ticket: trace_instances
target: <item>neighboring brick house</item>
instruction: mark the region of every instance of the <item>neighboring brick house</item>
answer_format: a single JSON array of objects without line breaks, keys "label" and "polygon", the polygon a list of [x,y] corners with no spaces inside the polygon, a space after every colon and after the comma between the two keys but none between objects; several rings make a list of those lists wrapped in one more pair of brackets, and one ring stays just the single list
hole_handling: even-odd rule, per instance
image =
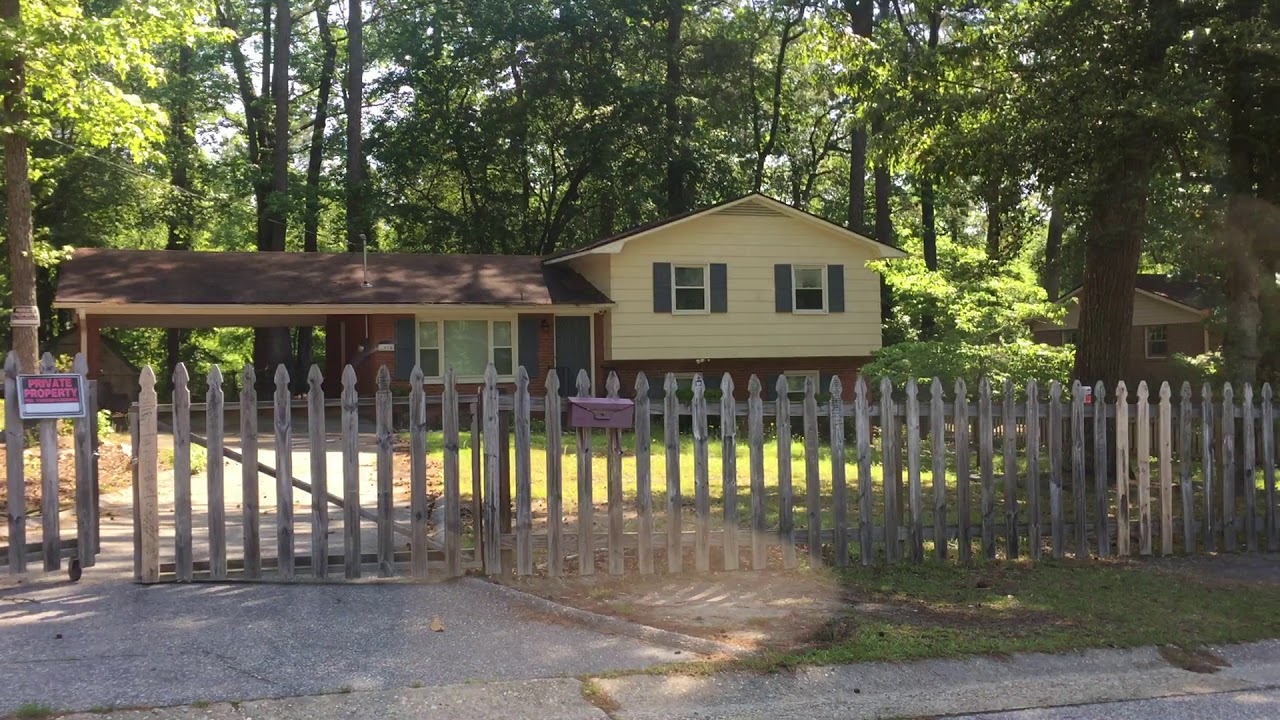
[{"label": "neighboring brick house", "polygon": [[554,368],[569,393],[579,370],[587,370],[595,393],[603,393],[607,372],[618,372],[625,395],[632,392],[637,372],[646,372],[657,395],[665,372],[675,372],[683,385],[699,371],[716,387],[728,371],[743,397],[750,372],[759,374],[770,398],[779,375],[785,372],[799,390],[808,376],[825,387],[834,374],[851,384],[859,367],[881,346],[879,277],[866,265],[872,260],[905,256],[902,252],[763,195],[754,194],[651,224],[550,256],[371,253],[364,268],[360,254],[240,253],[80,249],[61,267],[54,307],[75,312],[91,372],[99,372],[102,327],[324,326],[326,392],[337,392],[343,366],[354,366],[360,393],[373,393],[377,368],[386,365],[401,388],[416,362],[422,366],[428,385],[438,386],[446,367],[454,367],[464,392],[473,390],[488,363],[494,363],[504,384],[512,381],[516,366],[526,366],[534,393],[541,393],[547,373]]},{"label": "neighboring brick house", "polygon": [[[1179,281],[1160,275],[1144,274],[1138,276],[1135,291],[1128,366],[1126,380],[1131,386],[1144,379],[1150,386],[1167,380],[1174,385],[1190,378],[1173,363],[1173,355],[1195,356],[1220,348],[1220,338],[1205,325],[1211,311],[1201,290],[1193,283]],[[1033,336],[1039,342],[1054,345],[1074,344],[1079,321],[1078,294],[1081,288],[1076,288],[1057,301],[1068,310],[1061,323],[1033,323]]]}]

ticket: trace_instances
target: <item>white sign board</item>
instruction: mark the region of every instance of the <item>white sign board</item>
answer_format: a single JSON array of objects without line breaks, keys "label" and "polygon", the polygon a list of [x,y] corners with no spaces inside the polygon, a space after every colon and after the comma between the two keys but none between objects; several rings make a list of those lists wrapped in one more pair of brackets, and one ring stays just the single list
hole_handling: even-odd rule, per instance
[{"label": "white sign board", "polygon": [[18,396],[21,419],[84,418],[86,411],[84,376],[74,373],[55,373],[53,374],[27,375],[18,375]]}]

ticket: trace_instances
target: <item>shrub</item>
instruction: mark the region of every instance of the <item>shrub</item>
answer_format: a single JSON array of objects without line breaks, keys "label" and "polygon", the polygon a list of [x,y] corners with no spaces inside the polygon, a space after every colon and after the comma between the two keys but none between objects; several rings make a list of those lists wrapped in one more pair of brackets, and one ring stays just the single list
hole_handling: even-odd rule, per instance
[{"label": "shrub", "polygon": [[997,387],[1008,378],[1019,386],[1032,378],[1043,386],[1054,380],[1067,383],[1072,371],[1073,348],[1047,345],[1024,340],[1002,344],[973,344],[961,342],[929,341],[899,343],[877,351],[872,362],[862,368],[862,373],[869,381],[884,376],[890,377],[896,385],[902,386],[908,377],[915,377],[920,384],[928,384],[935,377],[940,378],[947,389],[953,388],[956,379],[963,378],[972,390],[980,378],[985,376]]}]

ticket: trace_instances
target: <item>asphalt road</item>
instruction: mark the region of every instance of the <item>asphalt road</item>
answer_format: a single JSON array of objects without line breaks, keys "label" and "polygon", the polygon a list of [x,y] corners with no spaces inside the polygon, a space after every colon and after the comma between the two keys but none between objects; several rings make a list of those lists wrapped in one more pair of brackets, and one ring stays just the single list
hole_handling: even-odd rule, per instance
[{"label": "asphalt road", "polygon": [[[75,583],[56,582],[0,589],[0,717],[25,703],[39,703],[64,712],[101,707],[160,706],[209,701],[277,697],[575,675],[636,668],[683,659],[690,655],[538,616],[479,585],[458,582],[424,585],[163,585],[147,587],[120,580]],[[430,629],[435,615],[443,622],[443,633]]]}]

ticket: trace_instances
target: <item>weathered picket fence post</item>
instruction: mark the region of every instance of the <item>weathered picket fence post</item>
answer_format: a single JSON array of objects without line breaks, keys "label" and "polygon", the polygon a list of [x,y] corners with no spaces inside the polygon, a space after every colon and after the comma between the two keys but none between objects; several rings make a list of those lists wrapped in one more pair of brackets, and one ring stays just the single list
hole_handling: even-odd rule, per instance
[{"label": "weathered picket fence post", "polygon": [[179,582],[190,582],[193,578],[192,484],[191,459],[191,397],[189,387],[189,375],[185,364],[179,362],[174,368],[172,376],[172,414],[175,542],[175,579]]},{"label": "weathered picket fence post", "polygon": [[664,433],[667,499],[667,570],[671,573],[682,572],[682,504],[680,470],[680,449],[677,383],[674,374],[669,372],[664,379]]},{"label": "weathered picket fence post", "polygon": [[871,454],[869,392],[864,376],[858,375],[855,385],[855,428],[857,460],[859,512],[859,541],[860,561],[863,566],[870,565],[873,560],[874,529],[871,466]]},{"label": "weathered picket fence post", "polygon": [[531,416],[528,372],[522,364],[517,370],[516,389],[513,409],[515,420],[515,457],[514,468],[516,491],[516,573],[522,577],[533,574],[531,459]]},{"label": "weathered picket fence post", "polygon": [[816,385],[812,377],[806,375],[804,383],[804,398],[802,402],[806,482],[806,542],[811,566],[819,568],[822,564],[821,489],[818,427],[817,418]]},{"label": "weathered picket fence post", "polygon": [[635,392],[634,425],[638,530],[638,559],[639,573],[648,575],[654,573],[653,540],[653,518],[651,462],[651,438],[652,420],[650,414],[649,382],[643,372],[638,372],[635,383]]},{"label": "weathered picket fence post", "polygon": [[699,572],[706,572],[710,570],[710,508],[709,485],[709,441],[707,423],[707,406],[705,394],[705,382],[701,373],[695,373],[692,385],[691,417],[692,421],[694,471],[695,509],[695,569]]},{"label": "weathered picket fence post", "polygon": [[1256,496],[1255,418],[1255,410],[1253,400],[1252,384],[1246,383],[1243,388],[1242,409],[1242,475],[1244,479],[1245,507],[1245,515],[1243,526],[1246,537],[1246,550],[1252,552],[1257,550]]},{"label": "weathered picket fence post", "polygon": [[1214,422],[1213,393],[1211,385],[1207,382],[1202,385],[1201,396],[1201,438],[1202,442],[1201,469],[1203,476],[1204,498],[1204,518],[1203,527],[1206,553],[1214,553],[1217,549],[1217,528],[1215,524],[1216,514],[1214,491],[1216,457],[1214,437]]},{"label": "weathered picket fence post", "polygon": [[[606,471],[609,527],[608,540],[608,556],[609,574],[620,575],[625,572],[625,560],[623,544],[624,527],[623,506],[624,500],[622,480],[622,431],[618,428],[609,428],[606,432]],[[619,398],[620,382],[615,372],[611,371],[606,380],[606,388],[607,398]]]},{"label": "weathered picket fence post", "polygon": [[[580,575],[592,575],[595,570],[593,481],[592,477],[593,467],[592,429],[579,426],[576,430],[577,444],[577,503],[578,517],[577,530],[579,571]],[[576,390],[576,398],[587,398],[592,396],[590,377],[585,370],[580,370],[577,377]]]},{"label": "weathered picket fence post", "polygon": [[329,521],[328,500],[325,401],[323,386],[323,376],[318,366],[313,364],[308,373],[307,414],[310,451],[311,513],[311,567],[313,576],[318,579],[327,578]]},{"label": "weathered picket fence post", "polygon": [[1055,380],[1050,383],[1048,422],[1049,426],[1048,441],[1052,551],[1054,559],[1062,559],[1065,553],[1066,538],[1063,492],[1062,457],[1063,445],[1063,406],[1061,398],[1062,386]]},{"label": "weathered picket fence post", "polygon": [[1115,410],[1116,454],[1116,513],[1117,525],[1116,554],[1126,558],[1130,553],[1131,530],[1130,526],[1129,469],[1130,441],[1128,391],[1125,383],[1121,381],[1117,384]]},{"label": "weathered picket fence post", "polygon": [[1020,551],[1019,540],[1016,453],[1017,428],[1016,421],[1016,403],[1015,390],[1011,379],[1006,378],[1003,385],[1003,448],[1002,467],[1004,488],[1006,559],[1017,559]]},{"label": "weathered picket fence post", "polygon": [[141,372],[138,411],[138,443],[137,504],[135,510],[139,519],[140,535],[138,545],[140,562],[136,575],[142,583],[154,583],[159,581],[160,564],[159,559],[158,442],[157,396],[155,388],[156,380],[153,370],[148,366]]},{"label": "weathered picket fence post", "polygon": [[1151,464],[1150,441],[1150,403],[1149,390],[1145,381],[1140,381],[1137,391],[1136,451],[1137,457],[1139,532],[1139,555],[1148,556],[1152,554],[1151,503],[1150,500],[1150,468]]},{"label": "weathered picket fence post", "polygon": [[224,485],[225,464],[224,455],[224,398],[220,368],[213,364],[208,373],[206,403],[206,433],[208,501],[209,542],[210,550],[210,578],[214,580],[225,580],[228,572]]},{"label": "weathered picket fence post", "polygon": [[1109,521],[1110,509],[1108,471],[1108,459],[1106,385],[1099,380],[1094,387],[1092,399],[1093,409],[1094,448],[1093,461],[1098,553],[1099,558],[1108,557],[1111,553]]},{"label": "weathered picket fence post", "polygon": [[73,420],[75,478],[75,500],[77,523],[77,556],[82,568],[93,567],[97,550],[97,522],[98,504],[95,492],[97,473],[93,470],[96,444],[96,385],[88,379],[87,361],[83,353],[76,353],[73,362],[73,371],[83,379],[86,397],[86,414]]},{"label": "weathered picket fence post", "polygon": [[885,560],[890,563],[897,562],[901,556],[901,547],[899,535],[901,512],[898,503],[895,466],[899,462],[895,409],[892,393],[892,381],[887,377],[882,377],[880,383],[882,466],[882,482],[884,514]]},{"label": "weathered picket fence post", "polygon": [[971,508],[969,408],[967,402],[967,387],[962,379],[957,379],[955,389],[955,413],[954,424],[955,430],[957,490],[957,523],[958,557],[960,562],[967,563],[971,560],[972,550],[971,519]]},{"label": "weathered picket fence post", "polygon": [[344,567],[345,577],[349,579],[359,578],[362,574],[362,557],[360,501],[358,406],[357,381],[353,367],[347,364],[342,374],[341,413],[341,440],[343,485]]},{"label": "weathered picket fence post", "polygon": [[1028,551],[1032,560],[1039,560],[1042,555],[1042,521],[1040,455],[1040,404],[1037,382],[1033,379],[1026,383],[1027,408],[1026,431],[1027,483]]},{"label": "weathered picket fence post", "polygon": [[[412,578],[422,579],[428,576],[428,526],[429,516],[427,492],[427,434],[426,397],[424,387],[425,377],[420,365],[416,363],[410,373],[409,415],[410,495],[411,526],[410,559]],[[453,452],[446,450],[445,457],[446,488],[450,469],[454,477],[455,490],[458,483],[458,455],[455,441]],[[450,565],[450,555],[455,556],[456,569],[460,572],[460,542],[450,546],[448,520],[446,516],[445,524],[446,565]],[[446,515],[456,511],[458,503],[445,498],[444,502]],[[452,429],[456,433],[456,404],[453,417],[454,424]],[[454,567],[450,566],[450,576],[454,575]]]},{"label": "weathered picket fence post", "polygon": [[1277,523],[1275,463],[1275,427],[1272,389],[1270,383],[1264,383],[1262,391],[1262,448],[1264,468],[1264,494],[1265,500],[1264,527],[1268,552],[1280,551],[1280,535],[1277,531]]},{"label": "weathered picket fence post", "polygon": [[[381,365],[376,373],[375,423],[377,455],[376,466],[377,534],[377,552],[378,572],[380,577],[391,577],[395,575],[394,545],[393,466],[395,436],[393,420],[393,404],[390,373],[386,365]],[[416,512],[412,514],[411,557],[412,573],[419,577],[425,577],[425,563],[414,562],[420,553],[425,558],[425,548],[416,549],[426,544],[426,522],[417,520]],[[416,483],[411,473],[411,510],[416,510],[412,498]]]},{"label": "weathered picket fence post", "polygon": [[934,501],[934,536],[935,556],[940,560],[944,560],[948,557],[947,522],[946,456],[944,404],[942,384],[940,378],[934,377],[931,383],[930,416],[930,431],[932,470],[932,481]]},{"label": "weathered picket fence post", "polygon": [[775,386],[775,420],[777,436],[777,455],[779,515],[778,536],[781,546],[784,569],[794,569],[797,565],[794,534],[794,503],[791,455],[792,447],[791,412],[790,408],[789,387],[785,374],[779,376]]},{"label": "weathered picket fence post", "polygon": [[[7,519],[9,544],[8,553],[8,566],[10,574],[24,573],[26,569],[26,525],[25,484],[23,458],[26,444],[24,426],[17,401],[19,366],[17,355],[13,350],[6,355],[4,366],[4,397],[10,399],[5,405],[6,480],[8,502]],[[12,498],[23,498],[22,502],[14,502]]]},{"label": "weathered picket fence post", "polygon": [[829,390],[828,419],[831,453],[831,471],[834,531],[833,538],[833,551],[835,563],[838,567],[847,567],[849,563],[847,480],[846,473],[845,433],[843,388],[839,375],[834,375],[830,381]]},{"label": "weathered picket fence post", "polygon": [[1074,381],[1072,391],[1071,429],[1072,451],[1072,487],[1074,503],[1074,512],[1075,558],[1088,558],[1087,528],[1088,524],[1088,508],[1086,500],[1086,464],[1084,434],[1084,389],[1080,381]]},{"label": "weathered picket fence post", "polygon": [[1195,528],[1194,497],[1192,481],[1193,463],[1193,416],[1192,393],[1190,384],[1184,381],[1181,387],[1179,417],[1180,434],[1179,439],[1179,464],[1184,536],[1184,554],[1194,554],[1196,549]]},{"label": "weathered picket fence post", "polygon": [[752,374],[748,383],[748,441],[751,503],[751,542],[752,552],[751,569],[756,570],[764,569],[767,564],[767,547],[765,538],[766,526],[764,500],[763,405],[761,396],[762,386],[758,377]]},{"label": "weathered picket fence post", "polygon": [[500,544],[501,532],[499,513],[500,470],[499,465],[499,396],[496,369],[491,362],[486,368],[484,376],[483,419],[483,450],[484,454],[483,477],[483,552],[485,573],[490,576],[497,576],[503,573]]},{"label": "weathered picket fence post", "polygon": [[261,575],[259,476],[258,466],[258,421],[256,383],[256,375],[251,364],[246,363],[242,375],[240,402],[240,429],[242,464],[242,517],[245,578],[258,580]]},{"label": "weathered picket fence post", "polygon": [[286,367],[282,364],[277,367],[274,378],[275,385],[274,406],[275,441],[275,457],[277,473],[277,555],[278,571],[282,580],[286,582],[293,582],[295,570],[294,551],[292,464],[292,402],[289,377]]},{"label": "weathered picket fence post", "polygon": [[563,539],[563,513],[562,444],[560,383],[557,371],[553,368],[548,373],[545,383],[546,388],[544,421],[547,439],[546,464],[548,534],[547,545],[548,576],[558,577],[563,574],[564,553],[562,545]]},{"label": "weathered picket fence post", "polygon": [[[43,419],[38,421],[39,433],[41,479],[42,550],[45,571],[59,570],[61,566],[59,490],[57,436],[57,419]],[[51,353],[45,352],[40,363],[40,374],[50,374],[56,371],[55,363]]]},{"label": "weathered picket fence post", "polygon": [[1235,407],[1233,386],[1229,382],[1224,384],[1223,392],[1221,429],[1222,433],[1222,508],[1223,548],[1225,552],[1233,553],[1237,551],[1237,526],[1235,488],[1236,480],[1235,435]]},{"label": "weathered picket fence post", "polygon": [[994,434],[991,384],[986,376],[980,378],[979,388],[978,425],[979,465],[981,481],[981,540],[983,556],[989,560],[995,558],[995,511],[993,454]]},{"label": "weathered picket fence post", "polygon": [[723,556],[724,570],[737,570],[739,565],[738,548],[738,534],[737,437],[736,405],[734,395],[734,385],[731,375],[727,372],[722,375],[720,424],[722,448]]},{"label": "weathered picket fence post", "polygon": [[[459,399],[454,369],[449,366],[444,375],[442,397],[442,417],[444,453],[443,465],[444,479],[445,526],[444,543],[446,573],[450,578],[462,575],[461,477]],[[425,476],[425,426],[420,446],[422,450]],[[416,375],[421,379],[422,373],[420,366],[415,364]],[[548,463],[550,463],[551,444],[548,437]],[[549,420],[547,426],[550,434],[551,424]],[[422,406],[425,413],[425,397]],[[414,380],[411,373],[411,387]]]},{"label": "weathered picket fence post", "polygon": [[1163,382],[1159,391],[1158,452],[1158,467],[1160,483],[1161,549],[1163,555],[1168,556],[1173,554],[1172,485],[1171,457],[1172,453],[1172,427],[1170,397],[1171,391],[1168,382]]},{"label": "weathered picket fence post", "polygon": [[912,563],[921,563],[924,558],[923,533],[923,495],[920,464],[921,442],[917,379],[914,376],[908,379],[906,390],[907,471],[909,494],[909,514],[910,518],[909,539],[911,558]]}]

